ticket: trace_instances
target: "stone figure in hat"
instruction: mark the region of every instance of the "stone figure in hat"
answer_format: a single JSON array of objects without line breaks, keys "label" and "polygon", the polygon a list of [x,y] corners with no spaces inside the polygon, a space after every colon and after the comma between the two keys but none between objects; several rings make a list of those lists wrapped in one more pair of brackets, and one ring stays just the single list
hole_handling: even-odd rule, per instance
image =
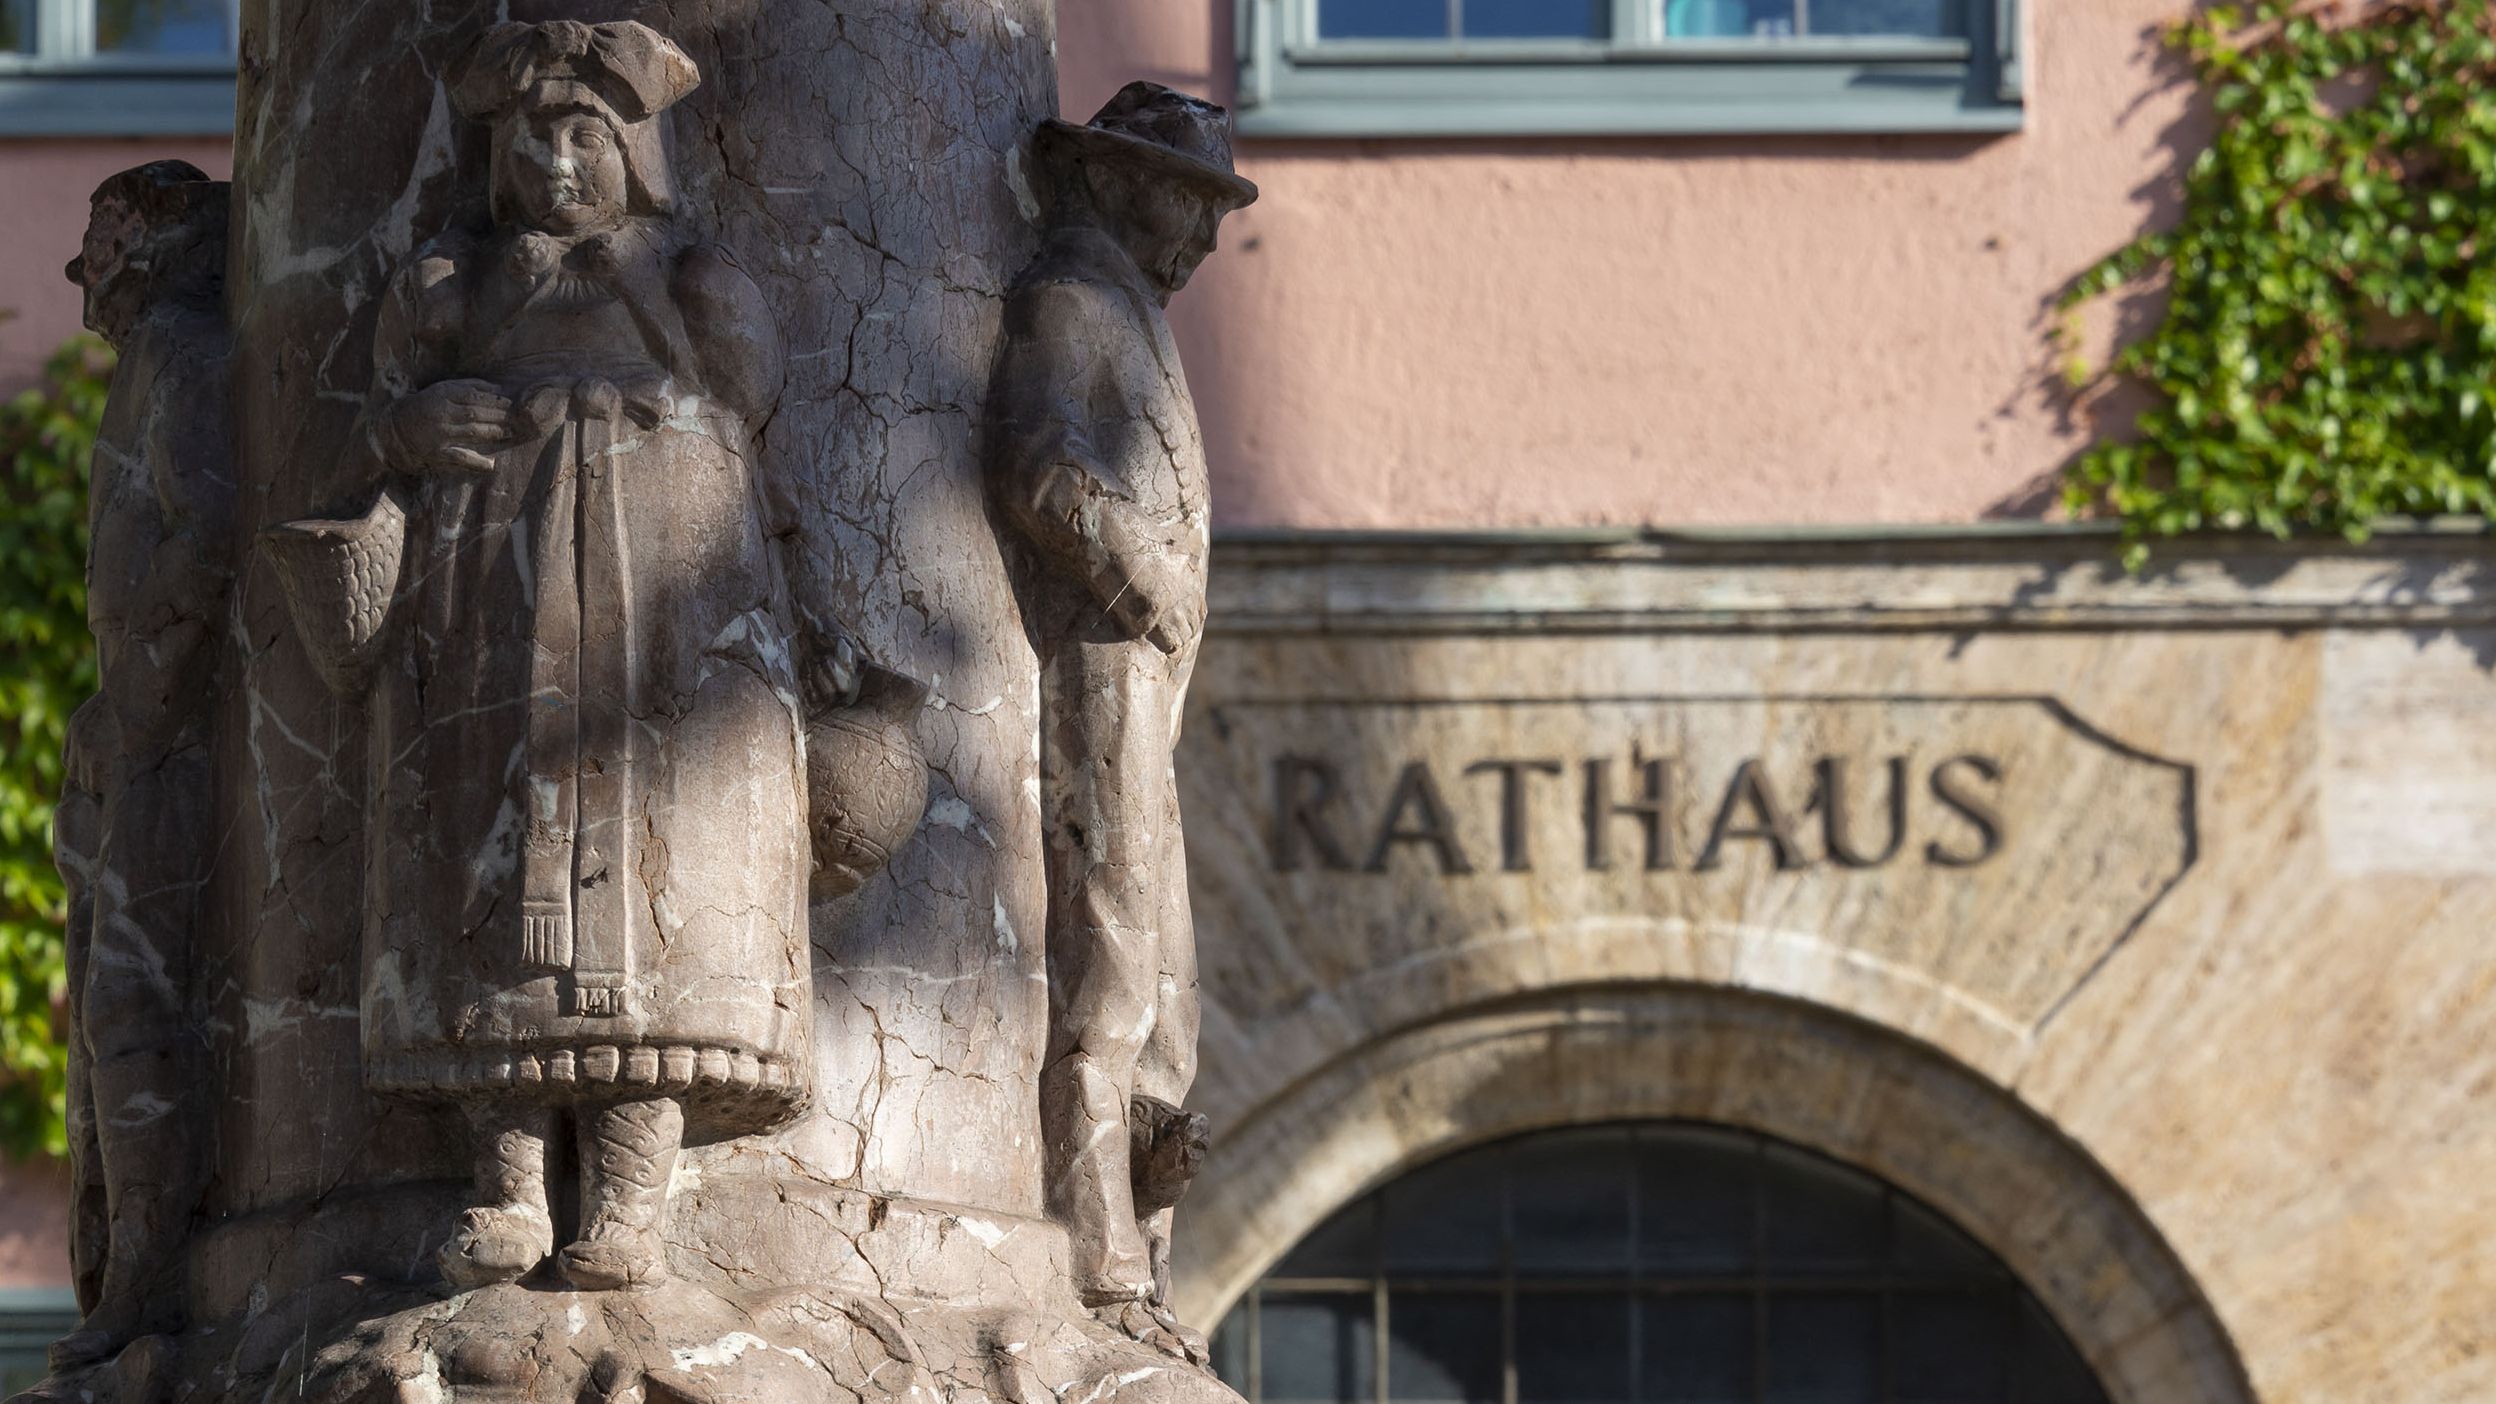
[{"label": "stone figure in hat", "polygon": [[[762,293],[725,250],[693,241],[674,220],[658,117],[698,84],[696,66],[673,42],[637,22],[496,24],[450,75],[457,110],[492,129],[490,219],[433,239],[396,278],[380,318],[367,426],[377,469],[362,516],[289,524],[268,538],[308,647],[332,683],[363,702],[370,733],[362,1024],[368,1086],[463,1106],[477,1147],[476,1191],[439,1256],[448,1279],[472,1287],[528,1275],[550,1256],[575,1287],[637,1287],[660,1279],[671,1173],[685,1138],[754,1134],[789,1120],[806,1098],[811,1018],[804,712],[850,699],[863,661],[793,551],[790,507],[758,468],[750,440],[782,389],[782,350]],[[566,1130],[576,1137],[583,1180],[578,1231],[558,1231],[546,1181]]]},{"label": "stone figure in hat", "polygon": [[111,177],[94,192],[82,253],[66,273],[84,291],[86,323],[119,353],[110,396],[95,444],[87,612],[97,648],[100,690],[71,721],[65,791],[56,814],[56,852],[69,897],[67,945],[71,1051],[67,1112],[73,1178],[72,1263],[83,1324],[53,1349],[60,1368],[103,1359],[140,1337],[181,1325],[180,1249],[192,1226],[208,1158],[204,1091],[196,1080],[206,1055],[191,990],[206,886],[215,855],[209,724],[227,630],[237,492],[230,411],[232,343],[222,304],[230,189],[182,161],[157,161]]},{"label": "stone figure in hat", "polygon": [[1172,1208],[1203,1145],[1203,1119],[1178,1111],[1194,1075],[1198,1016],[1195,955],[1171,756],[1203,622],[1209,522],[1206,467],[1191,398],[1163,309],[1214,247],[1221,218],[1255,199],[1255,186],[1233,172],[1225,110],[1152,83],[1135,83],[1116,95],[1088,125],[1045,123],[1035,142],[1047,207],[1044,247],[1010,292],[989,409],[988,464],[993,506],[1013,557],[1024,619],[1042,664],[1041,753],[1051,1031],[1040,1088],[1048,1207],[1072,1237],[1077,1289],[1094,1314],[1127,1334],[1202,1361],[1202,1343],[1168,1314],[1166,1260]]}]

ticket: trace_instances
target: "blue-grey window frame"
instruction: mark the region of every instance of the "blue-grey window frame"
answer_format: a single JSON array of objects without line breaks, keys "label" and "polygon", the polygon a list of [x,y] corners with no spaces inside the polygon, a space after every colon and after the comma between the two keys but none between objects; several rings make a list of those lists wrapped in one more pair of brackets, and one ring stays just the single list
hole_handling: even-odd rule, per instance
[{"label": "blue-grey window frame", "polygon": [[93,0],[36,0],[37,53],[0,53],[0,138],[231,136],[235,113],[236,69],[234,56],[154,56],[139,54],[97,54],[93,48]]},{"label": "blue-grey window frame", "polygon": [[76,1329],[81,1317],[72,1292],[67,1288],[0,1288],[0,1387],[15,1389],[27,1388],[43,1377],[48,1346]]},{"label": "blue-grey window frame", "polygon": [[1320,41],[1316,21],[1318,0],[1237,0],[1238,126],[1244,136],[1276,138],[1707,134],[1918,133],[1996,134],[2019,129],[2024,113],[2022,0],[1967,0],[1971,34],[1965,39],[1803,38],[1764,42],[1742,39],[1667,39],[1661,35],[1662,0],[1614,0],[1613,40]]}]

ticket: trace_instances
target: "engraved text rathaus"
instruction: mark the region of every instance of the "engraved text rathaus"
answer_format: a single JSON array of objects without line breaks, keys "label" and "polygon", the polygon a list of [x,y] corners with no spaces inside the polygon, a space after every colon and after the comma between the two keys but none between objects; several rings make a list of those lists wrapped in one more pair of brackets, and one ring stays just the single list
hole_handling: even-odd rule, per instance
[{"label": "engraved text rathaus", "polygon": [[[1487,866],[1508,873],[1531,872],[1556,860],[1533,842],[1554,805],[1566,804],[1583,844],[1563,860],[1591,871],[1641,867],[1647,871],[1713,871],[1751,844],[1783,872],[1826,865],[1871,870],[1906,860],[1940,868],[1974,868],[2002,850],[2004,762],[1982,754],[1956,754],[1930,761],[1904,754],[1869,759],[1823,754],[1803,766],[1778,767],[1754,755],[1730,767],[1635,752],[1619,757],[1487,757],[1452,766],[1417,759],[1403,765],[1383,797],[1352,792],[1344,774],[1364,770],[1309,755],[1283,754],[1271,763],[1269,855],[1274,870],[1386,873],[1398,848],[1420,849],[1446,875],[1467,875]],[[1495,856],[1467,844],[1472,825],[1497,834]],[[1442,783],[1444,773],[1462,777],[1455,787]]]}]

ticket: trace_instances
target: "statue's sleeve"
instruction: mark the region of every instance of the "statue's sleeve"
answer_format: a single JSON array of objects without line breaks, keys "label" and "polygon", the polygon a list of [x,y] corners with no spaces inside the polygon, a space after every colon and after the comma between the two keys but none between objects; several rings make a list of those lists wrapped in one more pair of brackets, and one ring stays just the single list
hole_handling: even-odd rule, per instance
[{"label": "statue's sleeve", "polygon": [[[750,433],[759,428],[777,406],[786,382],[785,348],[777,317],[759,288],[728,249],[713,244],[690,248],[677,263],[670,292],[705,393],[741,417]],[[765,533],[778,545],[782,576],[805,633],[818,637],[847,636],[853,632],[841,616],[834,570],[809,539],[797,484],[786,471],[757,462],[753,471]]]},{"label": "statue's sleeve", "polygon": [[417,258],[393,277],[378,315],[375,333],[373,382],[363,413],[363,433],[358,436],[382,465],[395,464],[399,458],[389,437],[387,412],[401,399],[439,380],[444,373],[438,348],[446,343],[457,326],[461,312],[457,280],[458,264],[447,251],[431,251]]},{"label": "statue's sleeve", "polygon": [[777,322],[761,291],[727,248],[705,245],[688,250],[678,263],[673,290],[707,393],[742,416],[752,429],[770,414],[781,395],[785,377],[785,353]]},{"label": "statue's sleeve", "polygon": [[1016,292],[998,381],[992,490],[1016,532],[1052,566],[1098,586],[1114,586],[1125,577],[1118,544],[1127,503],[1102,465],[1093,437],[1094,409],[1105,357],[1116,354],[1115,339],[1125,333],[1105,311],[1103,290],[1077,280],[1030,285]]},{"label": "statue's sleeve", "polygon": [[176,347],[160,375],[160,398],[150,418],[147,452],[153,492],[164,530],[147,578],[149,598],[132,615],[139,628],[174,628],[221,601],[233,564],[230,554],[235,524],[236,477],[233,462],[234,431],[231,411],[230,344],[219,326],[215,334],[195,336]]}]

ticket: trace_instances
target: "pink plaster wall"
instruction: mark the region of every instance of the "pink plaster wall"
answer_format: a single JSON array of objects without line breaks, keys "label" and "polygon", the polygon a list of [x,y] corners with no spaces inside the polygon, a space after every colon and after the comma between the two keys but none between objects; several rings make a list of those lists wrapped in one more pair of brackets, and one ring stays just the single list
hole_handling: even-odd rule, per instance
[{"label": "pink plaster wall", "polygon": [[22,1165],[11,1163],[0,1171],[0,1288],[65,1286],[68,1281],[68,1178],[66,1166],[56,1163]]},{"label": "pink plaster wall", "polygon": [[[2010,137],[1243,143],[1240,162],[1264,198],[1226,225],[1225,247],[1174,314],[1212,447],[1218,519],[1231,526],[1414,527],[1943,522],[2020,512],[2095,427],[2057,398],[2046,305],[2075,274],[2154,220],[2202,135],[2180,71],[2162,61],[2152,29],[2188,8],[2186,0],[2031,0],[2028,130]],[[1223,97],[1232,89],[1228,0],[1061,0],[1060,57],[1066,110],[1085,117],[1124,79],[1143,76]]]},{"label": "pink plaster wall", "polygon": [[84,141],[0,141],[0,315],[0,394],[14,393],[29,383],[47,356],[80,327],[80,299],[62,272],[77,252],[86,221],[88,195],[106,176],[146,161],[164,158],[185,158],[217,178],[231,173],[228,144],[222,141],[120,139]]},{"label": "pink plaster wall", "polygon": [[[1175,313],[1207,428],[1226,525],[1402,527],[1948,522],[2026,511],[2061,462],[2120,415],[2074,409],[2057,395],[2046,304],[2076,272],[2155,218],[2202,129],[2151,34],[2184,0],[2034,0],[2028,129],[2014,137],[1243,143],[1242,166],[1265,190]],[[212,142],[0,143],[0,309],[0,388],[14,388],[76,323],[76,299],[57,271],[74,246],[86,190],[108,172],[157,154],[180,154],[222,174],[226,157]],[[1062,0],[1060,46],[1066,110],[1080,117],[1130,76],[1228,96],[1231,0]]]}]

